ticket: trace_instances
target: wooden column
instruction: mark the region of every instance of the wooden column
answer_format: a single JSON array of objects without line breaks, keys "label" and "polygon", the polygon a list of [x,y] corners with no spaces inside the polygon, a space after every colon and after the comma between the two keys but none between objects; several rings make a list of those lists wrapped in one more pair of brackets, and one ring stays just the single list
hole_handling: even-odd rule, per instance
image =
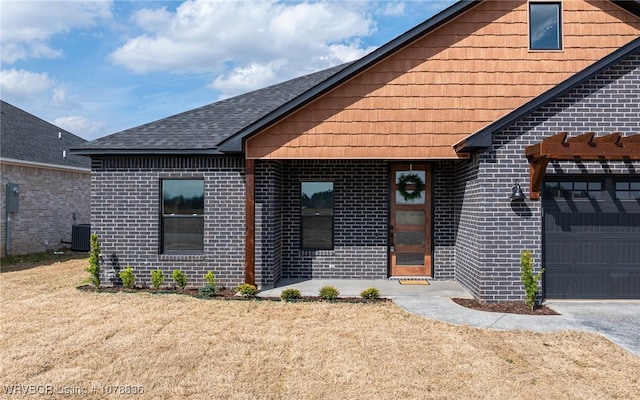
[{"label": "wooden column", "polygon": [[245,283],[255,285],[255,160],[246,158],[245,163]]}]

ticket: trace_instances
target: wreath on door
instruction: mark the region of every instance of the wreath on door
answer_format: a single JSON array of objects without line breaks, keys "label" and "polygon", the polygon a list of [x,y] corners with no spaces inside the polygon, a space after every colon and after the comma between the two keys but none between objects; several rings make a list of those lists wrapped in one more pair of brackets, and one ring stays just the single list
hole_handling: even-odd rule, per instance
[{"label": "wreath on door", "polygon": [[[404,174],[401,175],[398,180],[398,191],[405,201],[410,201],[416,199],[421,198],[421,193],[425,190],[425,186],[424,182],[416,173],[411,173],[406,175]],[[415,189],[409,192],[406,187],[410,185],[414,185]]]}]

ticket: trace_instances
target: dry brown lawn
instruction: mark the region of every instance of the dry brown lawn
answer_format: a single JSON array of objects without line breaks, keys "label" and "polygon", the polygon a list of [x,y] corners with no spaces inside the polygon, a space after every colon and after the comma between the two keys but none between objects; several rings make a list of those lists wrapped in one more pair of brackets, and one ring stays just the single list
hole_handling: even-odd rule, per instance
[{"label": "dry brown lawn", "polygon": [[[87,293],[75,289],[84,280],[86,260],[75,260],[0,274],[2,312],[0,345],[2,397],[19,398],[3,394],[7,385],[50,385],[56,392],[86,389],[89,398],[118,398],[105,392],[143,386],[143,394],[129,397],[144,399],[174,398],[213,399],[517,399],[640,399],[640,360],[596,334],[573,332],[546,334],[484,330],[433,321],[406,312],[391,303],[367,304],[282,303],[276,302],[204,300],[175,295]],[[56,398],[77,398],[81,396],[62,394]]]}]

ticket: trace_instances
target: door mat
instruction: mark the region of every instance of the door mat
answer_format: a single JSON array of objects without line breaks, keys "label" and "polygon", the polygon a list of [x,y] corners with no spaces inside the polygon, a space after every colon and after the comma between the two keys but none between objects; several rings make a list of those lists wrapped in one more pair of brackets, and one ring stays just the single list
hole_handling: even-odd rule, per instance
[{"label": "door mat", "polygon": [[399,280],[399,283],[402,285],[429,285],[429,283],[427,280],[421,279],[402,279],[404,280]]}]

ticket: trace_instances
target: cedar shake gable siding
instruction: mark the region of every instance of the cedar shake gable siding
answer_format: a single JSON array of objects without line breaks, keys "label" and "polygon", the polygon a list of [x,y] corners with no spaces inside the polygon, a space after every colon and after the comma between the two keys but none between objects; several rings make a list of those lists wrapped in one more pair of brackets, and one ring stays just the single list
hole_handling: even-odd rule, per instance
[{"label": "cedar shake gable siding", "polygon": [[562,30],[563,51],[530,51],[528,32],[528,1],[486,1],[405,47],[268,128],[247,139],[245,143],[246,157],[256,159],[453,159],[467,156],[455,153],[453,145],[495,121],[638,37],[640,33],[640,18],[607,1],[563,0]]}]

